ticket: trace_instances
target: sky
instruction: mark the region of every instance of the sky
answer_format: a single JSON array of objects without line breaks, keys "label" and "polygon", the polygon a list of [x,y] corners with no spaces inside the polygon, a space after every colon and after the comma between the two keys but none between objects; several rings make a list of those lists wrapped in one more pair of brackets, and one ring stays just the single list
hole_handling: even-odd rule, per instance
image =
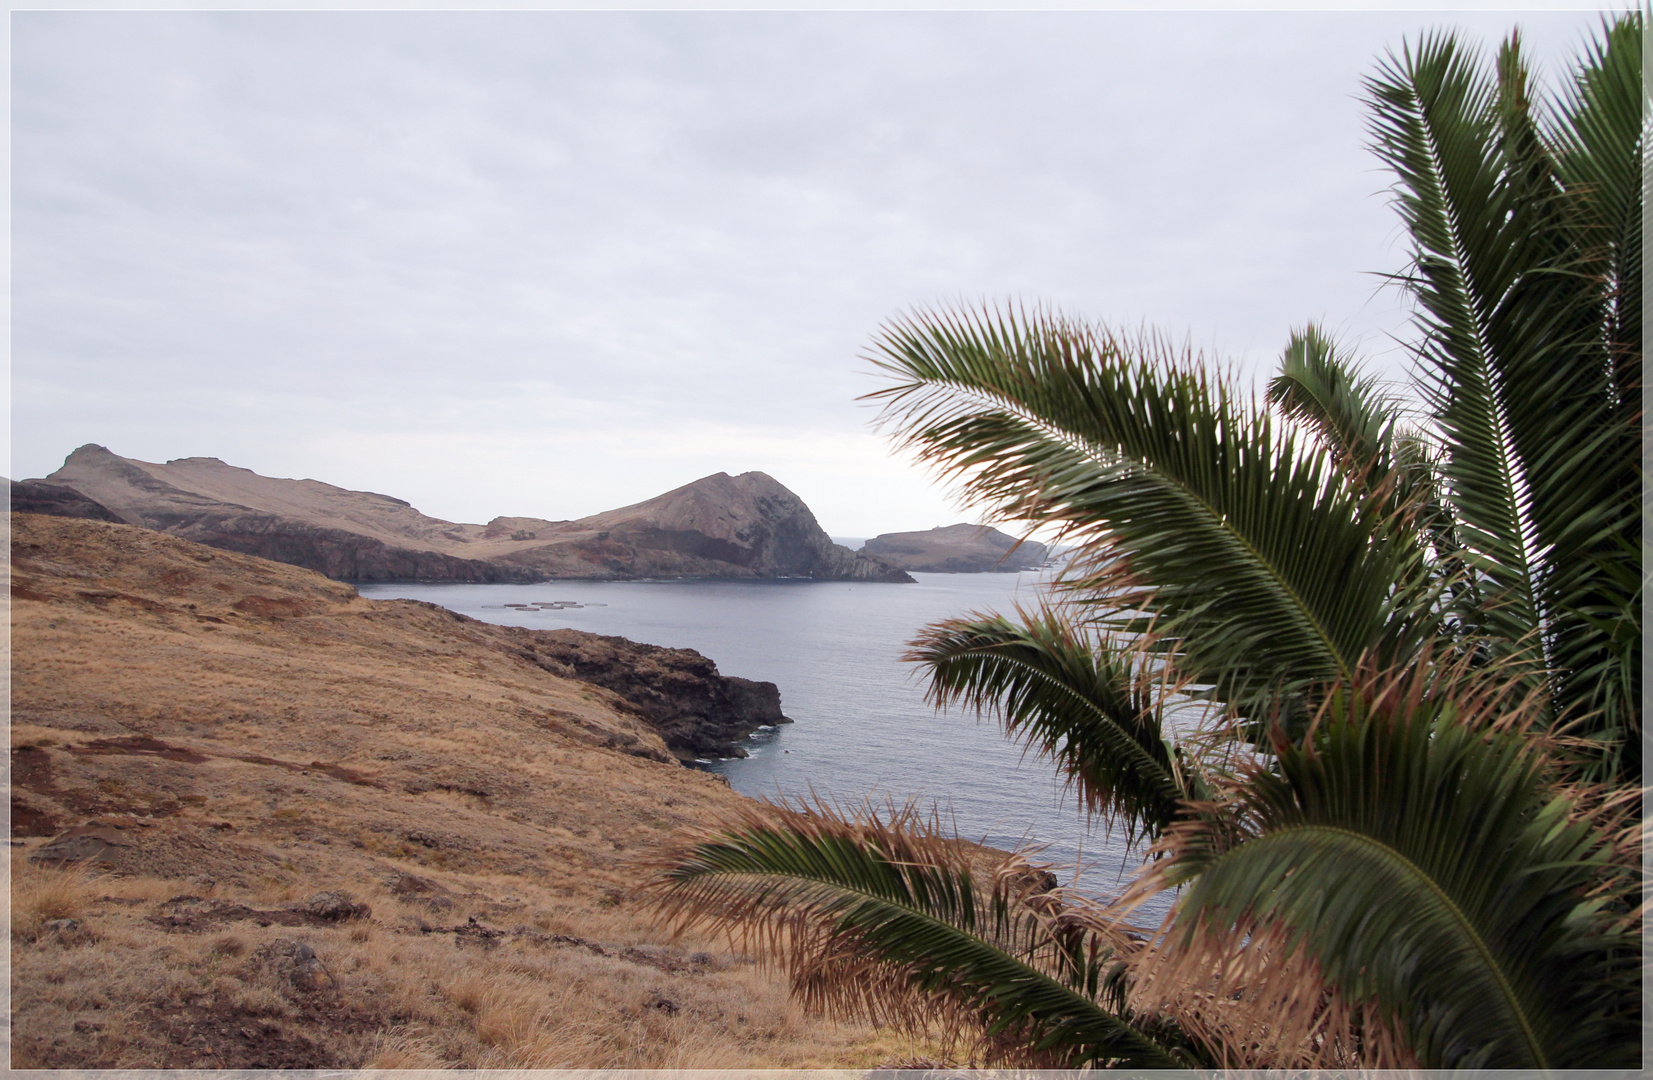
[{"label": "sky", "polygon": [[830,534],[863,536],[981,519],[873,428],[876,410],[857,398],[884,385],[865,357],[881,323],[920,307],[1023,301],[1124,329],[1156,328],[1253,378],[1267,377],[1291,329],[1317,319],[1385,376],[1402,381],[1409,310],[1382,275],[1402,266],[1406,248],[1381,170],[1366,146],[1360,84],[1384,52],[1430,28],[1456,27],[1487,47],[1518,22],[1541,69],[1559,75],[1600,18],[1578,10],[1543,12],[216,12],[13,12],[11,23],[11,477],[44,476],[84,442],[147,461],[209,455],[258,472],[392,494],[439,518],[480,523],[500,514],[569,519],[642,500],[714,472],[765,471],[800,495]]}]

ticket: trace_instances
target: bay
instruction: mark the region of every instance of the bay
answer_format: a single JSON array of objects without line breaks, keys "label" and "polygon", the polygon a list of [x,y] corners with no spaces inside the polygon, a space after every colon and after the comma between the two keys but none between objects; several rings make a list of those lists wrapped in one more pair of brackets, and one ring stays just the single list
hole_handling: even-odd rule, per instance
[{"label": "bay", "polygon": [[[1048,571],[1020,573],[914,574],[917,584],[793,581],[558,582],[534,585],[441,583],[362,584],[362,596],[424,600],[487,622],[540,629],[569,628],[659,645],[695,649],[715,661],[721,673],[777,683],[784,713],[796,722],[757,734],[744,745],[750,757],[706,763],[742,794],[777,799],[821,798],[842,806],[915,801],[965,838],[1007,849],[1039,844],[1063,883],[1075,882],[1091,893],[1115,893],[1142,862],[1120,836],[1089,824],[1075,795],[1065,790],[1053,766],[1005,738],[996,724],[959,711],[940,715],[926,702],[913,665],[900,660],[910,641],[925,624],[974,612],[1004,612],[1037,600]],[[503,606],[555,601],[575,602],[581,607],[526,611]],[[1164,903],[1148,907],[1156,922]]]}]

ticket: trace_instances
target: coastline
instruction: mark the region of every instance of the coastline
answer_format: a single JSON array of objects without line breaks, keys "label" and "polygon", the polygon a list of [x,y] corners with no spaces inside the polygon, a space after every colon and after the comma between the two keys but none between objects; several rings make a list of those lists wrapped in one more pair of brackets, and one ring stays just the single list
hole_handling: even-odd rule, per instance
[{"label": "coastline", "polygon": [[[868,1029],[807,1020],[787,1003],[786,988],[717,941],[665,936],[640,894],[650,853],[678,829],[702,827],[747,800],[709,772],[680,766],[660,734],[623,694],[556,673],[531,632],[485,624],[421,602],[371,600],[313,573],[127,526],[23,514],[13,516],[14,1065],[39,1068],[871,1067],[906,1050]],[[337,978],[308,978],[287,942],[297,941]]]}]

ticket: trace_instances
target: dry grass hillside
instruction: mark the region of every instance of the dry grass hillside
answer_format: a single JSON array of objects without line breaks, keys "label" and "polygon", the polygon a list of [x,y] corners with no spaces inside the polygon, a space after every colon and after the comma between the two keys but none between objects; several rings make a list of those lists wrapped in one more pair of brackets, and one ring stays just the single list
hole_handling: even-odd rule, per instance
[{"label": "dry grass hillside", "polygon": [[668,941],[634,891],[647,874],[639,863],[677,827],[702,822],[742,800],[715,777],[674,764],[657,735],[607,691],[550,673],[522,658],[518,631],[484,625],[414,601],[371,602],[316,574],[128,526],[19,514],[13,518],[12,851],[12,1066],[21,1068],[865,1067],[927,1052],[870,1030],[823,1025],[798,1013],[777,979],[713,940]]}]

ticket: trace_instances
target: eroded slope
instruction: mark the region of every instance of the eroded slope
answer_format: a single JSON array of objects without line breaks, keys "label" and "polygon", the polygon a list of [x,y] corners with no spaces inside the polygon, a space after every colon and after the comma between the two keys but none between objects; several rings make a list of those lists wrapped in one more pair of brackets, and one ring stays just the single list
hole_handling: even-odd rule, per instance
[{"label": "eroded slope", "polygon": [[675,764],[657,732],[612,694],[526,659],[514,634],[411,601],[369,601],[316,574],[122,525],[20,514],[13,517],[13,1064],[26,1067],[657,1067],[870,1064],[905,1052],[860,1030],[820,1026],[786,1004],[784,988],[713,941],[666,942],[633,892],[646,873],[639,862],[677,826],[706,822],[741,799],[714,777]]}]

